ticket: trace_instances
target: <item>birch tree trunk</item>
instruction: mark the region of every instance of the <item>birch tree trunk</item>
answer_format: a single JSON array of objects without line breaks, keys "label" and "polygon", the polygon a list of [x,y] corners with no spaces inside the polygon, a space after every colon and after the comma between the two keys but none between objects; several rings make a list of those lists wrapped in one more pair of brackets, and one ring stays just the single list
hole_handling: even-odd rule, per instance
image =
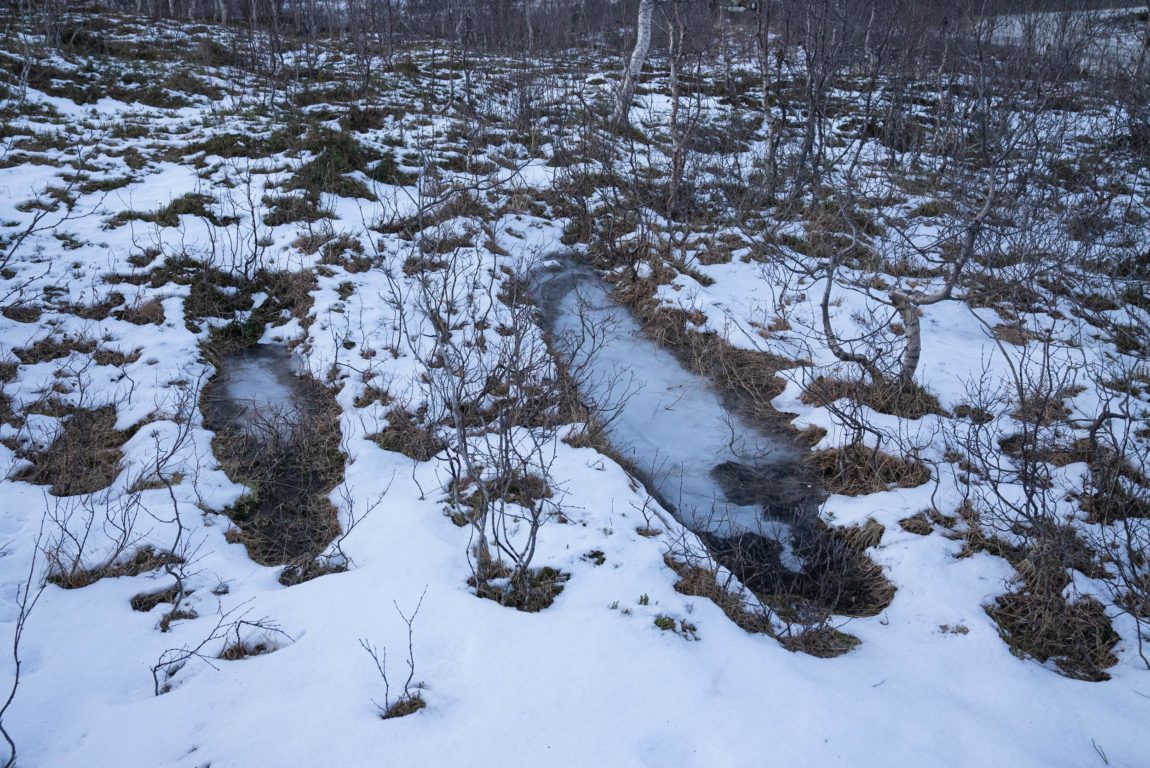
[{"label": "birch tree trunk", "polygon": [[1138,59],[1135,69],[1135,79],[1140,80],[1144,72],[1148,56],[1150,56],[1150,2],[1146,2],[1147,17],[1145,27],[1143,33],[1143,37]]},{"label": "birch tree trunk", "polygon": [[667,209],[670,217],[675,217],[678,206],[678,192],[682,180],[684,165],[684,148],[686,137],[685,132],[680,130],[680,90],[679,67],[685,30],[680,17],[678,5],[676,5],[674,18],[669,31],[669,46],[671,105],[668,125],[672,142],[671,161],[671,176],[669,184]]},{"label": "birch tree trunk", "polygon": [[641,0],[638,15],[637,39],[630,59],[624,73],[623,82],[618,92],[616,107],[611,121],[613,125],[618,125],[627,121],[637,82],[650,48],[652,19],[655,0]]}]

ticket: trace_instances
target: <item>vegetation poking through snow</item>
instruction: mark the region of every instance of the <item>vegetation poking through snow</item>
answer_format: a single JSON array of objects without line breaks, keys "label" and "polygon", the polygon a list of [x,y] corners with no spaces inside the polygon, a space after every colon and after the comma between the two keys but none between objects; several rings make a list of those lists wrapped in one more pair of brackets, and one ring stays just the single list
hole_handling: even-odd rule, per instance
[{"label": "vegetation poking through snow", "polygon": [[[0,14],[0,392],[1,529],[0,608],[12,650],[1,677],[0,735],[20,764],[162,764],[192,751],[203,764],[507,763],[745,764],[766,718],[796,761],[827,765],[849,754],[867,764],[953,760],[1042,765],[1147,764],[1136,696],[1150,668],[1150,301],[1149,297],[1150,17],[1143,8],[1083,9],[1068,0],[1008,4],[845,2],[532,4],[150,2],[30,0]],[[559,301],[542,286],[547,275],[591,280]],[[386,651],[406,644],[406,679],[398,685]],[[905,702],[930,694],[933,718],[916,718]],[[420,616],[420,664],[435,688],[416,680],[414,622]],[[1037,719],[1017,702],[1062,701]],[[939,720],[979,740],[938,738]]]}]

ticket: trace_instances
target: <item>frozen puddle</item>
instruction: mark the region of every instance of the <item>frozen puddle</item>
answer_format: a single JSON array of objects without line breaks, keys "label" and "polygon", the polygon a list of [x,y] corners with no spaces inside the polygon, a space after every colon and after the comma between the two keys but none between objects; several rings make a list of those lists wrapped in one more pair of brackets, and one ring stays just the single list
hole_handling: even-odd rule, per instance
[{"label": "frozen puddle", "polygon": [[[792,530],[808,510],[814,492],[799,481],[798,453],[788,442],[765,435],[730,411],[705,379],[687,370],[672,353],[649,341],[638,321],[610,297],[607,287],[592,270],[566,259],[548,262],[553,271],[537,276],[539,307],[560,354],[568,354],[576,366],[589,365],[585,395],[599,403],[622,401],[617,411],[608,415],[607,434],[613,446],[637,468],[651,491],[690,529],[727,538],[750,532],[783,544],[783,560],[792,568],[799,566],[789,554]],[[586,347],[589,336],[595,339],[593,355]]]},{"label": "frozen puddle", "polygon": [[286,587],[344,567],[342,560],[322,557],[339,529],[338,514],[327,495],[342,480],[345,458],[340,446],[339,411],[332,392],[307,375],[282,345],[256,345],[239,349],[216,360],[218,373],[205,389],[202,404],[205,426],[216,433],[211,445],[220,465],[234,482],[248,487],[248,492],[224,511],[236,526],[252,560],[263,565],[285,565],[278,579]]},{"label": "frozen puddle", "polygon": [[219,362],[219,373],[209,386],[204,399],[207,407],[206,420],[214,429],[224,428],[253,437],[270,437],[292,427],[306,401],[300,379],[295,370],[292,357],[281,346],[257,344],[225,356]]}]

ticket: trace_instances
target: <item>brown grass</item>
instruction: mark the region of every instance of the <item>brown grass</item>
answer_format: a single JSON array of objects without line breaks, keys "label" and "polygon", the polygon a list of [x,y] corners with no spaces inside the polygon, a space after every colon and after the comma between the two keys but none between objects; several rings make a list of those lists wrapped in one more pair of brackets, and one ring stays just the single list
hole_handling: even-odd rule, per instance
[{"label": "brown grass", "polygon": [[333,218],[333,214],[328,210],[320,208],[318,202],[307,196],[289,195],[284,195],[266,198],[262,202],[271,209],[264,215],[263,220],[264,224],[270,227],[274,227],[297,222],[310,223],[326,218]]},{"label": "brown grass", "polygon": [[1086,512],[1090,523],[1108,525],[1118,521],[1134,518],[1150,519],[1150,503],[1144,495],[1136,495],[1125,489],[1118,483],[1113,483],[1092,493],[1082,495],[1079,499],[1080,508]]},{"label": "brown grass", "polygon": [[388,391],[374,385],[368,384],[363,391],[355,400],[353,405],[357,408],[364,408],[376,403],[386,406],[391,403],[392,398]]},{"label": "brown grass", "polygon": [[706,598],[716,604],[731,621],[747,632],[773,634],[773,628],[768,617],[762,614],[748,611],[741,595],[724,588],[717,580],[715,571],[696,565],[689,564],[666,554],[664,558],[664,563],[680,577],[673,588],[681,594]]},{"label": "brown grass", "polygon": [[795,362],[770,353],[736,348],[717,334],[697,330],[701,317],[677,308],[663,306],[654,297],[657,285],[672,280],[676,273],[669,268],[656,266],[650,278],[632,280],[615,286],[614,296],[633,311],[643,324],[645,332],[659,345],[671,351],[691,370],[715,383],[726,397],[744,414],[752,418],[777,424],[784,421],[785,416],[776,410],[770,402],[785,389],[785,381],[778,375],[780,371],[795,367]]},{"label": "brown grass", "polygon": [[936,396],[916,384],[912,387],[903,387],[887,382],[867,382],[833,378],[819,377],[808,384],[801,397],[803,403],[823,407],[841,399],[852,399],[881,413],[894,415],[909,419],[919,419],[928,414],[947,415]]},{"label": "brown grass", "polygon": [[794,589],[795,594],[819,610],[828,610],[838,615],[860,617],[876,615],[888,607],[893,600],[896,589],[886,576],[882,567],[865,554],[865,549],[879,545],[884,531],[883,526],[870,519],[865,524],[846,527],[829,526],[817,518],[814,522],[818,532],[812,543],[800,549],[799,553],[806,561],[802,574]]},{"label": "brown grass", "polygon": [[174,585],[166,589],[160,591],[147,593],[140,593],[136,595],[131,599],[130,604],[133,610],[140,612],[149,612],[158,605],[165,603],[174,603],[178,597],[180,592],[178,585]]},{"label": "brown grass", "polygon": [[1027,400],[1012,414],[1013,418],[1041,426],[1045,426],[1066,420],[1073,414],[1065,402],[1059,399],[1048,399],[1044,400]]},{"label": "brown grass", "polygon": [[322,264],[337,266],[341,267],[350,273],[360,273],[367,272],[373,265],[373,258],[364,254],[364,247],[359,240],[351,236],[343,234],[324,244],[322,248]]},{"label": "brown grass", "polygon": [[428,461],[443,449],[443,445],[435,436],[430,426],[420,424],[417,415],[413,415],[401,408],[394,408],[387,414],[388,424],[382,431],[368,437],[385,450],[401,453],[416,461]]},{"label": "brown grass", "polygon": [[989,423],[995,418],[991,413],[979,407],[963,403],[954,407],[953,413],[956,418],[966,419],[975,424],[981,425]]},{"label": "brown grass", "polygon": [[24,305],[5,306],[0,312],[5,318],[22,323],[33,323],[38,322],[42,314],[42,309],[38,306],[24,304]]},{"label": "brown grass", "polygon": [[383,719],[390,719],[407,716],[413,714],[426,707],[426,702],[418,692],[413,695],[409,696],[400,699],[393,704],[379,716]]},{"label": "brown grass", "polygon": [[1040,341],[1045,339],[1041,334],[1034,333],[1026,328],[1019,322],[1008,324],[999,324],[994,327],[994,335],[996,339],[1018,346],[1024,346],[1032,341]]},{"label": "brown grass", "polygon": [[138,361],[142,355],[143,349],[138,348],[129,353],[124,353],[117,350],[101,347],[92,354],[93,361],[98,365],[119,367]]},{"label": "brown grass", "polygon": [[1058,670],[1068,677],[1089,681],[1103,681],[1110,678],[1105,669],[1118,663],[1112,651],[1119,638],[1112,627],[1103,605],[1092,597],[1083,597],[1071,603],[1059,593],[1023,589],[999,597],[986,611],[998,626],[1000,634],[1016,655],[1024,658],[1031,657],[1043,662],[1053,661]]},{"label": "brown grass", "polygon": [[779,633],[766,612],[748,611],[741,595],[723,587],[718,581],[714,570],[697,565],[688,564],[667,553],[663,561],[680,577],[673,588],[681,594],[706,598],[716,604],[731,621],[747,632],[766,634],[776,638],[782,646],[793,652],[800,652],[822,658],[829,658],[844,654],[858,645],[860,641],[855,637],[828,626],[804,627],[791,631],[798,624],[789,624],[785,632]]},{"label": "brown grass", "polygon": [[66,357],[72,353],[89,354],[97,348],[97,342],[93,339],[82,336],[78,337],[69,335],[57,336],[52,335],[40,340],[28,347],[13,350],[13,354],[20,359],[22,364],[30,365]]},{"label": "brown grass", "polygon": [[129,558],[118,560],[100,567],[88,569],[80,569],[67,572],[51,568],[47,577],[48,582],[65,589],[73,589],[85,587],[104,578],[117,578],[123,576],[137,576],[160,569],[166,565],[179,563],[183,560],[178,556],[168,552],[158,551],[150,546],[144,546],[135,550]]},{"label": "brown grass", "polygon": [[894,488],[913,488],[928,482],[931,477],[930,470],[922,463],[912,459],[899,458],[860,444],[856,444],[814,452],[807,459],[820,474],[828,492],[851,496],[858,496],[890,490]]},{"label": "brown grass", "polygon": [[968,500],[964,500],[956,509],[954,517],[958,529],[954,535],[962,538],[963,548],[955,557],[961,559],[980,552],[985,552],[1004,559],[1013,564],[1020,562],[1024,556],[1022,549],[1006,541],[999,536],[987,533],[983,525],[982,515],[978,508]]},{"label": "brown grass", "polygon": [[25,455],[33,466],[21,473],[19,479],[37,484],[50,486],[50,492],[57,497],[90,493],[106,488],[115,480],[121,469],[121,447],[131,435],[131,431],[122,432],[115,429],[117,415],[114,405],[90,410],[80,409],[71,411],[53,442],[47,449]]},{"label": "brown grass", "polygon": [[327,562],[324,558],[318,558],[309,554],[297,559],[293,562],[288,563],[280,573],[278,579],[279,583],[284,586],[293,586],[327,575],[344,572],[347,570],[347,564]]},{"label": "brown grass", "polygon": [[139,302],[126,307],[113,314],[119,319],[137,325],[145,325],[149,324],[162,325],[165,320],[164,306],[159,298],[153,298],[147,301]]},{"label": "brown grass", "polygon": [[783,647],[793,652],[800,652],[820,658],[832,658],[845,654],[860,644],[860,640],[854,636],[832,627],[817,627],[791,635],[780,637],[779,642]]},{"label": "brown grass", "polygon": [[911,516],[899,520],[899,525],[905,530],[910,533],[921,536],[929,535],[934,529],[927,512],[923,511]]},{"label": "brown grass", "polygon": [[[475,589],[476,596],[496,602],[501,605],[525,612],[537,612],[549,607],[563,590],[571,575],[550,567],[530,569],[518,576],[513,575],[504,567],[496,563],[484,568],[478,579],[475,575],[468,579],[468,584]],[[489,581],[504,578],[511,578],[507,587],[492,585]]]},{"label": "brown grass", "polygon": [[256,656],[265,655],[276,650],[275,646],[264,642],[255,642],[239,641],[228,644],[220,653],[218,659],[226,661],[234,661],[241,660]]}]

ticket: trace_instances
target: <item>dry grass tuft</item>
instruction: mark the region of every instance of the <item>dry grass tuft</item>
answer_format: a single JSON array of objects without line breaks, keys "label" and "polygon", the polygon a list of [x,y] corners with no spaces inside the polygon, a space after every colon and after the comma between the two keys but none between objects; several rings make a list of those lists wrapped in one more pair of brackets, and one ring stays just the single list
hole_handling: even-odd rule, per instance
[{"label": "dry grass tuft", "polygon": [[571,575],[550,567],[530,569],[518,575],[510,573],[506,567],[499,564],[492,564],[482,569],[478,577],[473,576],[468,579],[468,584],[475,589],[475,595],[524,612],[537,612],[549,607],[563,590]]},{"label": "dry grass tuft", "polygon": [[986,611],[997,624],[1001,635],[1016,656],[1034,658],[1041,662],[1053,661],[1058,670],[1068,677],[1089,681],[1103,681],[1110,678],[1105,669],[1118,663],[1112,651],[1119,639],[1102,604],[1091,597],[1082,597],[1070,603],[1061,593],[1024,588],[999,597]]},{"label": "dry grass tuft", "polygon": [[166,589],[160,591],[147,593],[140,593],[136,595],[131,599],[130,604],[133,610],[140,612],[149,612],[157,606],[163,603],[170,603],[174,604],[180,593],[179,585],[174,585]]},{"label": "dry grass tuft", "polygon": [[928,535],[933,532],[934,528],[930,520],[927,512],[923,511],[911,516],[899,520],[899,525],[906,531],[915,535],[924,536]]},{"label": "dry grass tuft", "polygon": [[1079,504],[1082,510],[1087,513],[1087,519],[1090,523],[1106,525],[1133,518],[1150,518],[1150,501],[1125,489],[1117,482],[1108,487],[1091,493],[1082,495],[1079,499]]},{"label": "dry grass tuft", "polygon": [[780,637],[779,641],[782,646],[793,652],[800,652],[820,658],[832,658],[845,654],[860,644],[860,640],[854,636],[832,627],[819,627],[803,631],[797,634]]},{"label": "dry grass tuft", "polygon": [[368,437],[385,450],[400,453],[416,461],[428,461],[443,449],[443,444],[435,437],[432,427],[420,424],[417,415],[413,415],[401,408],[394,408],[388,414],[388,425],[382,431]]},{"label": "dry grass tuft", "polygon": [[1070,418],[1073,413],[1064,400],[1085,391],[1083,387],[1068,387],[1051,394],[1043,393],[1028,393],[1022,400],[1012,415],[1015,419],[1037,425],[1044,426],[1063,422]]},{"label": "dry grass tuft", "polygon": [[390,393],[384,389],[370,384],[365,387],[363,392],[355,399],[354,404],[355,408],[364,408],[377,403],[385,406],[391,403],[392,399]]},{"label": "dry grass tuft", "polygon": [[698,565],[689,564],[667,554],[663,557],[665,564],[678,575],[679,579],[674,586],[675,590],[681,594],[706,598],[715,603],[731,621],[747,632],[773,634],[773,628],[767,616],[747,610],[744,599],[740,594],[726,589],[718,582],[715,571]]},{"label": "dry grass tuft", "polygon": [[123,576],[136,576],[157,570],[165,566],[182,562],[180,557],[168,552],[158,551],[150,546],[144,546],[135,550],[129,558],[121,559],[105,565],[88,569],[75,569],[67,571],[53,567],[49,569],[47,581],[64,589],[74,589],[88,586],[104,578],[117,578]]},{"label": "dry grass tuft", "polygon": [[419,693],[398,700],[379,716],[383,719],[390,719],[407,716],[413,714],[426,707],[426,702]]},{"label": "dry grass tuft", "polygon": [[229,661],[241,660],[257,656],[269,654],[276,650],[275,646],[265,642],[251,642],[239,641],[228,644],[221,652],[218,657],[220,660]]},{"label": "dry grass tuft", "polygon": [[66,357],[73,353],[90,354],[97,348],[97,342],[93,339],[85,337],[75,337],[67,335],[59,337],[53,335],[40,340],[28,347],[13,350],[13,354],[25,365],[30,365]]},{"label": "dry grass tuft", "polygon": [[153,298],[144,302],[137,302],[112,314],[119,319],[137,325],[145,325],[149,324],[162,325],[165,320],[164,306],[159,298]]},{"label": "dry grass tuft", "polygon": [[907,488],[916,487],[929,481],[931,477],[930,470],[922,463],[912,459],[899,458],[860,444],[855,444],[811,453],[808,459],[820,474],[828,492],[851,496],[857,496],[886,491],[895,488]]},{"label": "dry grass tuft", "polygon": [[373,265],[373,257],[364,254],[364,246],[358,239],[346,234],[341,234],[323,245],[321,264],[339,266],[349,273],[360,273],[367,272]]},{"label": "dry grass tuft", "polygon": [[1024,346],[1032,341],[1039,341],[1050,340],[1041,334],[1033,332],[1028,329],[1020,322],[1015,322],[1008,324],[998,323],[994,328],[994,334],[995,338],[1004,342],[1017,346]]},{"label": "dry grass tuft", "polygon": [[909,388],[886,382],[869,382],[832,378],[818,377],[807,386],[801,397],[803,403],[824,407],[842,399],[852,399],[878,412],[916,420],[928,414],[947,415],[936,396],[916,384]]},{"label": "dry grass tuft", "polygon": [[309,555],[299,558],[286,566],[281,572],[278,578],[279,583],[284,586],[293,586],[327,575],[344,572],[348,569],[346,564],[330,562],[323,558],[317,558]]},{"label": "dry grass tuft", "polygon": [[48,448],[26,455],[32,466],[19,475],[19,479],[37,484],[50,486],[50,492],[57,497],[90,493],[106,488],[115,480],[121,469],[121,447],[133,433],[119,431],[115,428],[117,416],[115,406],[104,406],[93,410],[77,409],[71,411],[53,442]]},{"label": "dry grass tuft", "polygon": [[873,519],[868,518],[863,524],[844,527],[834,527],[828,528],[828,533],[846,544],[853,550],[860,552],[867,549],[879,546],[885,530],[884,526]]},{"label": "dry grass tuft", "polygon": [[42,308],[28,304],[18,305],[6,306],[0,312],[7,319],[22,323],[34,323],[38,322],[42,314]]}]

